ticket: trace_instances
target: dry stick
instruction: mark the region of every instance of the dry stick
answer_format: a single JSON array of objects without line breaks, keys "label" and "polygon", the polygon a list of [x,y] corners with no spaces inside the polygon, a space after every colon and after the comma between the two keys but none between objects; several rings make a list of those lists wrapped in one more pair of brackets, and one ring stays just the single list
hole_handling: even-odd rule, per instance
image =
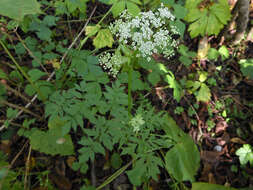
[{"label": "dry stick", "polygon": [[30,144],[28,156],[26,162],[26,167],[25,165],[26,170],[25,171],[24,184],[24,188],[25,190],[28,189],[27,186],[27,181],[28,173],[30,169],[30,163],[31,153],[32,149]]},{"label": "dry stick", "polygon": [[[77,41],[83,33],[84,32],[86,27],[91,19],[93,15],[94,14],[97,7],[98,6],[95,6],[92,12],[89,17],[84,26],[80,32],[68,48],[66,52],[64,54],[61,60],[60,61],[60,65],[63,62],[69,51]],[[36,94],[31,100],[25,107],[26,108],[27,108],[36,100],[38,95]],[[55,71],[51,73],[47,80],[48,81],[50,81],[53,77],[55,75]],[[23,110],[19,111],[15,118],[11,119],[10,122],[14,120],[16,118],[20,116],[23,112]],[[1,131],[6,127],[4,124],[0,127],[0,131]]]},{"label": "dry stick", "polygon": [[15,162],[22,152],[28,143],[29,142],[28,139],[21,149],[14,158],[11,162],[8,168],[9,169],[11,169],[13,166]]}]

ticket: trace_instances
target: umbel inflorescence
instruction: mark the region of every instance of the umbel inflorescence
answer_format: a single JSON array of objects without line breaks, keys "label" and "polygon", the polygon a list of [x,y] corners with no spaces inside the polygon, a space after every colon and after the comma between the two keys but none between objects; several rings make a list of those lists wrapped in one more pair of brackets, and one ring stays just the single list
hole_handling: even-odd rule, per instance
[{"label": "umbel inflorescence", "polygon": [[[174,39],[173,36],[179,34],[177,27],[171,23],[175,20],[174,16],[169,10],[169,9],[162,4],[158,10],[154,12],[150,11],[146,12],[140,12],[138,16],[134,16],[130,15],[126,10],[119,16],[121,17],[109,26],[111,32],[117,39],[119,43],[124,45],[136,52],[136,57],[141,57],[146,58],[149,62],[152,58],[152,54],[162,54],[164,57],[169,58],[174,55],[174,51],[178,44],[178,40]],[[100,63],[104,68],[109,70],[109,74],[115,77],[117,74],[121,66],[124,62],[121,54],[105,53],[100,56]]]}]

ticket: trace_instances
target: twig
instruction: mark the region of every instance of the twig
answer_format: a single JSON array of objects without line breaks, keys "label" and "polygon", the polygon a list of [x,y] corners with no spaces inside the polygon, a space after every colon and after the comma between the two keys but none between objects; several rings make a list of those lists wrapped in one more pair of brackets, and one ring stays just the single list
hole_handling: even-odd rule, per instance
[{"label": "twig", "polygon": [[32,149],[30,144],[28,156],[26,161],[26,165],[25,168],[26,166],[24,181],[24,188],[25,190],[28,189],[27,186],[27,181],[28,173],[30,169],[30,163],[31,151]]},{"label": "twig", "polygon": [[[70,50],[80,37],[84,32],[86,27],[91,19],[93,15],[94,14],[97,7],[98,6],[95,6],[91,14],[86,22],[84,26],[80,32],[68,48],[66,52],[64,54],[61,60],[60,59],[60,64],[62,63]],[[31,100],[28,104],[26,104],[25,108],[27,108],[37,99],[38,95],[36,94]],[[54,77],[55,73],[55,71],[51,73],[47,80],[48,81],[49,81]],[[11,119],[10,122],[21,115],[23,112],[21,109],[20,113],[19,111],[15,118]],[[0,127],[0,131],[1,131],[6,127],[4,124]]]}]

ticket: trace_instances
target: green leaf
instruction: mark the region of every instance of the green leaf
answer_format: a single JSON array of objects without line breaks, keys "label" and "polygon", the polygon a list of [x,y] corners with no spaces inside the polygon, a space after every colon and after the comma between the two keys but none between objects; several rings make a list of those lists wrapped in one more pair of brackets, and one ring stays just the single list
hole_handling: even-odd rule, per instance
[{"label": "green leaf", "polygon": [[205,80],[206,82],[207,76],[208,78],[208,73],[204,71],[200,71],[199,73],[198,71],[199,77],[199,81],[203,83]]},{"label": "green leaf", "polygon": [[70,155],[74,154],[74,148],[70,135],[66,135],[62,136],[62,127],[64,124],[64,122],[59,120],[60,119],[52,120],[49,124],[49,130],[47,131],[43,131],[36,129],[31,130],[30,135],[26,135],[30,140],[30,141],[32,148],[41,152],[52,155],[56,155],[59,154],[64,156],[66,155]]},{"label": "green leaf", "polygon": [[10,108],[7,109],[7,114],[6,114],[8,119],[15,118],[18,113],[18,110]]},{"label": "green leaf", "polygon": [[33,14],[37,14],[41,13],[40,8],[40,4],[35,0],[1,0],[0,13],[0,15],[6,16],[12,19],[19,20],[17,21],[21,21],[23,20],[25,15]]},{"label": "green leaf", "polygon": [[197,101],[201,101],[205,102],[209,101],[211,97],[211,93],[209,88],[206,84],[202,83],[198,92],[197,93],[196,97]]},{"label": "green leaf", "polygon": [[197,171],[199,167],[200,160],[200,156],[197,148],[190,136],[189,136],[185,134],[173,148],[168,151],[165,157],[166,168],[169,173],[179,182],[186,181],[188,180],[192,182],[196,180],[194,177],[197,173]]},{"label": "green leaf", "polygon": [[231,16],[230,11],[229,5],[227,0],[222,0],[216,1],[213,3],[207,2],[203,7],[199,7],[199,3],[200,4],[202,0],[187,0],[185,6],[188,10],[188,14],[185,18],[185,20],[191,23],[189,27],[190,34],[192,38],[196,37],[199,35],[203,36],[207,34],[210,35],[214,34],[218,35],[220,31],[229,20]]},{"label": "green leaf", "polygon": [[56,23],[55,22],[59,19],[57,17],[50,15],[46,15],[43,20],[42,22],[44,22],[42,23],[50,27],[52,26],[56,26]]},{"label": "green leaf", "polygon": [[174,4],[173,9],[174,7],[174,13],[176,17],[176,18],[180,19],[184,18],[187,14],[187,9],[182,6],[178,4]]},{"label": "green leaf", "polygon": [[41,25],[39,29],[36,33],[38,37],[42,40],[50,41],[52,32],[51,31],[47,26],[43,25]]},{"label": "green leaf", "polygon": [[135,168],[134,166],[132,170],[126,172],[131,183],[136,186],[140,186],[142,183],[142,176],[145,174],[146,170],[145,164],[143,159],[141,159],[139,160],[135,163]]},{"label": "green leaf", "polygon": [[113,16],[116,17],[121,14],[124,10],[126,6],[125,3],[125,1],[120,1],[118,2],[113,4],[112,9]]},{"label": "green leaf", "polygon": [[196,183],[192,183],[192,190],[236,190],[235,188],[222,186],[222,185],[213,184],[200,182],[194,182]]},{"label": "green leaf", "polygon": [[179,19],[177,19],[173,24],[176,26],[179,31],[181,37],[183,37],[185,31],[186,25],[185,27],[185,23],[184,23]]},{"label": "green leaf", "polygon": [[123,162],[119,154],[117,153],[113,153],[112,157],[111,158],[111,164],[114,169],[116,169],[120,168]]},{"label": "green leaf", "polygon": [[128,12],[134,16],[137,16],[141,10],[140,9],[136,4],[129,1],[126,2]]},{"label": "green leaf", "polygon": [[172,72],[167,69],[163,64],[157,64],[157,67],[158,65],[160,71],[166,73],[165,77],[164,78],[165,81],[169,84],[170,88],[173,88],[173,97],[179,102],[182,96],[182,88],[175,78]]},{"label": "green leaf", "polygon": [[111,48],[114,41],[113,37],[109,29],[103,29],[99,31],[97,35],[94,39],[93,41],[93,45],[98,49],[105,47],[109,47]]},{"label": "green leaf", "polygon": [[150,83],[154,86],[161,80],[160,77],[160,75],[156,72],[152,72],[148,75],[148,79]]},{"label": "green leaf", "polygon": [[28,74],[29,75],[31,80],[34,82],[41,78],[41,77],[46,75],[46,73],[41,71],[38,69],[33,69],[29,71]]},{"label": "green leaf", "polygon": [[1,69],[0,70],[0,79],[8,79],[8,77],[6,73]]},{"label": "green leaf", "polygon": [[239,61],[240,67],[240,69],[244,76],[249,78],[252,79],[253,79],[253,59],[242,59]]},{"label": "green leaf", "polygon": [[100,27],[99,25],[94,25],[96,26],[87,26],[85,29],[85,34],[88,36],[93,36],[94,35],[99,31]]},{"label": "green leaf", "polygon": [[239,156],[240,163],[243,165],[246,165],[248,161],[249,162],[250,162],[251,165],[253,165],[253,154],[251,145],[247,144],[244,144],[243,147],[239,148],[236,152],[236,155]]},{"label": "green leaf", "polygon": [[208,59],[211,60],[217,60],[220,54],[216,49],[212,48],[211,47],[208,51]]},{"label": "green leaf", "polygon": [[222,60],[223,62],[224,60],[229,58],[229,52],[227,48],[225,48],[227,47],[223,45],[219,48],[218,52],[220,53]]}]

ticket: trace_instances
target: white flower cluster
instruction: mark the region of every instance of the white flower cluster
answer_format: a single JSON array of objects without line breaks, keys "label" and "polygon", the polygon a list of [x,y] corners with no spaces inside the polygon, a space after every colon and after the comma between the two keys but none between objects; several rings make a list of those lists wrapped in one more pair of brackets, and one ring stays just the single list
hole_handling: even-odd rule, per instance
[{"label": "white flower cluster", "polygon": [[134,17],[128,14],[126,11],[121,14],[120,18],[110,25],[110,29],[112,33],[118,38],[120,43],[122,43],[126,45],[130,45],[133,49],[139,52],[137,55],[146,58],[150,62],[152,54],[157,53],[162,54],[166,57],[169,58],[174,55],[174,49],[178,46],[178,41],[172,38],[172,35],[179,34],[177,27],[170,24],[170,22],[176,19],[169,10],[169,9],[162,4],[160,8],[155,12],[150,11],[146,12],[141,12],[138,16]]},{"label": "white flower cluster", "polygon": [[99,58],[99,63],[104,69],[108,71],[109,75],[111,75],[115,78],[118,73],[121,67],[124,62],[124,58],[121,55],[117,54],[112,54],[107,52],[107,53],[102,54]]},{"label": "white flower cluster", "polygon": [[[177,27],[170,24],[175,18],[169,10],[169,9],[162,4],[160,8],[155,12],[150,11],[146,12],[141,12],[138,16],[134,17],[125,11],[121,14],[120,18],[110,25],[110,29],[112,34],[116,36],[121,44],[127,45],[127,47],[137,52],[136,57],[143,57],[150,61],[153,54],[161,54],[168,58],[174,55],[174,50],[178,45],[178,41],[172,37],[175,34],[179,34]],[[121,55],[117,55],[108,53],[104,53],[100,58],[100,63],[105,69],[109,70],[109,74],[115,77],[119,71],[120,67],[124,62]]]}]

